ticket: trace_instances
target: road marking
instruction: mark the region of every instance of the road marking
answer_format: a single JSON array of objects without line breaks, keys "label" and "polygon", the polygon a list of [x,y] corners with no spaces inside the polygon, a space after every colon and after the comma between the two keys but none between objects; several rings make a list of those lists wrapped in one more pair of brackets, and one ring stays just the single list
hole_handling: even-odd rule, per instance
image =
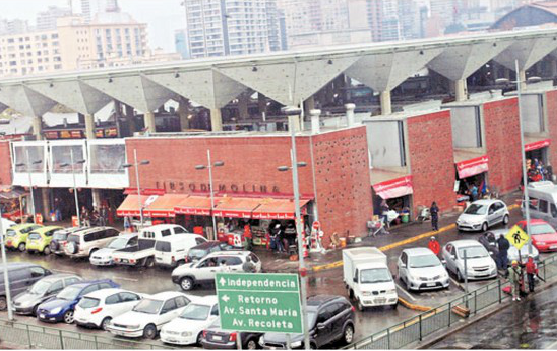
[{"label": "road marking", "polygon": [[412,296],[408,291],[402,288],[399,284],[395,284],[402,292],[412,300],[415,301],[417,301],[417,299]]},{"label": "road marking", "polygon": [[464,291],[465,290],[461,285],[460,283],[453,279],[454,278],[449,277],[450,280],[460,289]]},{"label": "road marking", "polygon": [[53,269],[54,272],[56,272],[70,274],[75,274],[75,272],[71,271],[67,271],[63,270]]},{"label": "road marking", "polygon": [[125,277],[121,277],[115,276],[117,277],[113,277],[116,279],[128,281],[134,282],[138,282],[138,279],[127,278]]}]

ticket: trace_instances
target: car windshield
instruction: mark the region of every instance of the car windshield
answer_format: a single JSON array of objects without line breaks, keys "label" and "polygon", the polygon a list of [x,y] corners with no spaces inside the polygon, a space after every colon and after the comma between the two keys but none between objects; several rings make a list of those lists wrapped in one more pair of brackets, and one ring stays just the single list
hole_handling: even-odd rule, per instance
[{"label": "car windshield", "polygon": [[366,283],[370,283],[391,282],[392,278],[387,268],[377,268],[375,269],[366,269],[361,271],[360,283],[364,284]]},{"label": "car windshield", "polygon": [[15,234],[17,233],[13,230],[9,229],[6,230],[6,235],[10,237],[17,235]]},{"label": "car windshield", "polygon": [[529,229],[533,232],[530,234],[534,235],[549,234],[555,233],[555,230],[548,224],[544,223],[544,224],[531,225]]},{"label": "car windshield", "polygon": [[188,254],[192,259],[200,259],[204,257],[206,253],[206,251],[201,249],[191,249]]},{"label": "car windshield", "polygon": [[127,243],[128,243],[128,240],[124,238],[115,238],[108,246],[108,248],[111,249],[117,250],[125,248]]},{"label": "car windshield", "polygon": [[464,213],[466,214],[475,215],[482,215],[486,214],[487,206],[475,204],[472,204],[466,209]]},{"label": "car windshield", "polygon": [[155,245],[155,249],[156,251],[165,252],[170,252],[171,250],[171,246],[170,242],[162,241],[157,241]]},{"label": "car windshield", "polygon": [[163,304],[163,301],[157,300],[147,299],[143,299],[142,301],[133,308],[133,311],[142,313],[151,314],[157,314],[160,310]]},{"label": "car windshield", "polygon": [[468,259],[487,257],[489,255],[486,249],[482,246],[472,246],[468,247],[458,248],[459,257],[464,259],[464,251],[466,251],[466,255]]},{"label": "car windshield", "polygon": [[193,320],[203,320],[207,319],[210,310],[210,306],[205,305],[193,304],[189,304],[180,316],[180,318],[184,319]]},{"label": "car windshield", "polygon": [[85,298],[82,298],[78,305],[81,308],[90,308],[97,307],[100,303],[100,299],[88,297],[83,297]]},{"label": "car windshield", "polygon": [[439,260],[435,255],[429,254],[428,255],[414,256],[409,257],[409,267],[412,268],[418,268],[435,267],[440,265],[440,261]]},{"label": "car windshield", "polygon": [[29,293],[33,294],[40,295],[44,294],[49,288],[51,285],[51,283],[46,281],[39,281],[33,285],[29,291]]},{"label": "car windshield", "polygon": [[29,232],[28,239],[31,240],[37,240],[41,238],[41,235],[40,234],[35,232],[31,232],[30,234]]},{"label": "car windshield", "polygon": [[53,240],[59,241],[63,241],[67,239],[68,233],[67,233],[64,231],[56,231],[53,236]]},{"label": "car windshield", "polygon": [[74,300],[78,297],[81,290],[81,288],[77,286],[69,286],[64,289],[59,293],[56,296],[57,298],[67,300]]}]

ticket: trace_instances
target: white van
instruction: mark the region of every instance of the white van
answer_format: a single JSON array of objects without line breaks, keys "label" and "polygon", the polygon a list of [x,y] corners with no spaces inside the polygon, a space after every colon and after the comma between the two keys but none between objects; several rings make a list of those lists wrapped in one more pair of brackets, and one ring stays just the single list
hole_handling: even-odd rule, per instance
[{"label": "white van", "polygon": [[164,237],[156,241],[155,248],[155,253],[156,265],[168,267],[175,267],[185,263],[188,252],[191,248],[204,243],[208,241],[203,237],[196,234],[187,234],[183,235],[177,235]]},{"label": "white van", "polygon": [[178,234],[188,234],[187,230],[182,227],[183,226],[172,224],[159,224],[161,225],[156,225],[140,229],[139,233],[140,233],[139,237],[146,239],[158,239],[163,237],[167,237]]},{"label": "white van", "polygon": [[[529,183],[528,188],[530,200],[530,206],[529,206],[531,218],[540,219],[544,220],[554,227],[557,227],[557,187],[553,182],[547,181]],[[523,202],[522,210],[524,217],[525,215],[524,204]]]}]

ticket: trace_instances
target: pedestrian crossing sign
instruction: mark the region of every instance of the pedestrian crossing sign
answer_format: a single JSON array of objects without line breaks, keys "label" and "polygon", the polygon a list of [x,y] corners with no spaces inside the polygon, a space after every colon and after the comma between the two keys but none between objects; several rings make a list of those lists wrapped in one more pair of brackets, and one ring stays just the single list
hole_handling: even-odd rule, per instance
[{"label": "pedestrian crossing sign", "polygon": [[528,234],[519,226],[518,225],[514,225],[508,232],[505,236],[505,237],[509,242],[512,245],[519,250],[528,242],[530,238]]}]

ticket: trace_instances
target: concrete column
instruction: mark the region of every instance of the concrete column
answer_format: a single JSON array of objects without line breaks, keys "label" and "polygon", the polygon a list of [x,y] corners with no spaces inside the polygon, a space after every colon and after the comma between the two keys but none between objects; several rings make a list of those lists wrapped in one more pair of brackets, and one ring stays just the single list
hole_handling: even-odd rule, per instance
[{"label": "concrete column", "polygon": [[315,109],[315,101],[314,96],[310,96],[309,98],[304,101],[303,105],[304,110],[304,114],[305,116],[309,116],[311,110]]},{"label": "concrete column", "polygon": [[181,131],[185,131],[189,129],[189,118],[188,118],[190,113],[189,108],[189,100],[187,99],[180,99],[179,104],[178,110],[178,114],[180,119]]},{"label": "concrete column", "polygon": [[211,129],[211,131],[216,132],[222,131],[223,129],[222,117],[222,113],[220,108],[213,108],[215,109],[210,109]]},{"label": "concrete column", "polygon": [[155,133],[156,131],[156,126],[155,113],[153,112],[145,112],[144,115],[144,123],[146,130],[150,133]]},{"label": "concrete column", "polygon": [[290,128],[295,128],[293,129],[297,132],[301,131],[300,120],[300,116],[296,115],[290,115],[292,116],[288,116],[289,128],[290,131]]},{"label": "concrete column", "polygon": [[43,212],[43,219],[46,221],[50,221],[49,215],[51,211],[50,204],[49,189],[47,188],[42,188],[41,190],[42,192]]},{"label": "concrete column", "polygon": [[461,79],[454,81],[455,99],[457,101],[464,101],[468,99],[467,83],[467,79]]},{"label": "concrete column", "polygon": [[391,100],[391,96],[390,91],[384,91],[380,93],[380,100],[381,114],[384,115],[388,115],[392,113]]},{"label": "concrete column", "polygon": [[129,131],[130,135],[134,136],[133,135],[136,131],[135,120],[134,115],[134,111],[133,107],[129,106],[130,105],[125,105],[125,115],[128,123]]},{"label": "concrete column", "polygon": [[347,125],[350,127],[354,126],[355,124],[355,117],[354,112],[355,114],[355,109],[356,105],[352,103],[347,103],[349,104],[345,104],[347,121]]},{"label": "concrete column", "polygon": [[86,139],[94,139],[96,138],[95,129],[95,124],[94,115],[86,114],[88,115],[84,115],[85,127],[85,135]]},{"label": "concrete column", "polygon": [[267,111],[267,100],[265,96],[263,94],[259,93],[258,94],[258,110],[261,116],[266,115]]},{"label": "concrete column", "polygon": [[92,189],[92,203],[94,208],[100,208],[102,200],[101,197],[101,190],[99,189]]},{"label": "concrete column", "polygon": [[523,86],[525,86],[527,85],[526,74],[526,70],[520,70],[518,75],[518,79],[522,82]]},{"label": "concrete column", "polygon": [[557,59],[555,58],[553,58],[550,62],[550,75],[553,79],[554,78],[557,76]]},{"label": "concrete column", "polygon": [[243,94],[239,96],[238,101],[239,120],[248,119],[249,117],[249,112],[248,107],[250,98],[247,94]]},{"label": "concrete column", "polygon": [[320,129],[320,123],[319,119],[321,112],[321,110],[317,109],[312,109],[311,111],[310,109],[311,123],[311,128],[312,134],[316,134],[319,133]]},{"label": "concrete column", "polygon": [[33,119],[33,131],[34,135],[36,138],[36,140],[43,140],[42,129],[42,117],[40,116],[38,116]]}]

